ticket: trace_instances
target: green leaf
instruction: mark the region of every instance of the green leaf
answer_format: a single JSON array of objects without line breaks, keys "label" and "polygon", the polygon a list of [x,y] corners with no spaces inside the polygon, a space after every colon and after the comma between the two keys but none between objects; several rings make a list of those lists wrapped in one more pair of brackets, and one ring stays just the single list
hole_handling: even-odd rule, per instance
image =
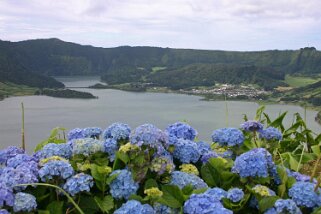
[{"label": "green leaf", "polygon": [[109,176],[106,180],[106,184],[108,184],[109,185],[112,181],[116,179],[119,174],[120,173],[116,173],[114,174]]},{"label": "green leaf", "polygon": [[208,185],[209,186],[211,187],[218,186],[217,182],[216,184],[217,176],[217,172],[218,174],[217,170],[208,164],[206,164],[201,167],[201,175],[203,179]]},{"label": "green leaf", "polygon": [[99,207],[102,212],[106,213],[110,211],[110,210],[114,208],[114,201],[112,196],[110,195],[105,196],[103,199],[102,199],[96,196],[94,198],[95,201]]},{"label": "green leaf", "polygon": [[63,208],[64,202],[62,201],[54,201],[50,203],[46,208],[46,210],[47,210],[52,214],[62,214],[63,212]]},{"label": "green leaf", "polygon": [[265,197],[260,200],[259,203],[259,209],[262,213],[263,212],[274,206],[276,200],[280,199],[279,198],[278,196],[268,196],[270,197]]},{"label": "green leaf", "polygon": [[46,210],[37,210],[37,213],[40,214],[50,214],[50,211]]},{"label": "green leaf", "polygon": [[260,121],[261,120],[261,116],[264,110],[265,110],[265,106],[263,105],[259,107],[256,112],[255,120]]},{"label": "green leaf", "polygon": [[140,202],[144,201],[142,200],[144,199],[140,196],[135,194],[133,194],[127,199],[130,200],[136,200]]},{"label": "green leaf", "polygon": [[78,203],[81,209],[86,213],[95,213],[99,211],[100,209],[98,205],[97,204],[97,203],[92,196],[82,195],[81,194],[80,199],[79,203]]},{"label": "green leaf", "polygon": [[129,160],[129,158],[127,154],[122,152],[116,152],[116,158],[120,160],[124,163],[127,164]]},{"label": "green leaf", "polygon": [[156,181],[156,180],[149,178],[151,179],[148,179],[145,183],[144,187],[145,191],[147,189],[149,189],[153,187],[157,187],[158,189],[158,185]]},{"label": "green leaf", "polygon": [[272,122],[268,125],[274,127],[279,128],[280,128],[283,133],[284,129],[282,122],[283,124],[283,120],[287,113],[288,112],[285,112],[282,114]]},{"label": "green leaf", "polygon": [[186,195],[191,195],[192,194],[194,189],[192,185],[190,184],[188,185],[186,185],[182,190],[183,194]]},{"label": "green leaf", "polygon": [[162,188],[163,196],[157,201],[159,202],[173,208],[179,208],[183,206],[184,202],[184,196],[182,192],[178,186],[172,185],[164,185]]}]

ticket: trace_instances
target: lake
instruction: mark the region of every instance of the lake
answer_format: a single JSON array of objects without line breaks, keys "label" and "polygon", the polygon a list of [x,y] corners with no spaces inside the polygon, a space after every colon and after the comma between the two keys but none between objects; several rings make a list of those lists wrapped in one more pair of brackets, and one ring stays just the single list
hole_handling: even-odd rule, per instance
[{"label": "lake", "polygon": [[[186,121],[192,126],[198,130],[200,140],[209,141],[212,131],[216,129],[229,126],[238,127],[243,121],[243,114],[247,114],[249,119],[253,118],[259,105],[255,102],[227,101],[228,116],[226,113],[226,103],[223,101],[200,101],[201,97],[181,94],[151,93],[144,93],[130,92],[108,89],[78,89],[92,93],[100,98],[87,100],[83,99],[73,99],[55,98],[44,96],[33,96],[13,97],[7,98],[0,102],[0,137],[1,141],[0,150],[10,145],[15,145],[19,146],[21,142],[21,102],[23,102],[25,107],[25,133],[27,148],[29,152],[40,142],[49,136],[50,130],[58,126],[69,129],[78,127],[81,128],[93,126],[97,126],[104,129],[114,122],[123,122],[129,124],[132,128],[145,123],[151,123],[162,129],[168,125],[177,121]],[[303,118],[304,113],[304,109],[298,106],[290,105],[267,105],[266,110],[271,118],[275,118],[284,111],[288,111],[288,115],[286,118],[286,125],[290,125],[293,119],[293,114],[299,112]],[[92,85],[100,81],[98,77],[81,77],[65,78],[61,77],[56,79],[64,82],[67,87],[82,87]],[[318,133],[321,133],[321,127],[313,120],[317,112],[312,110],[306,110],[306,116],[308,127]]]}]

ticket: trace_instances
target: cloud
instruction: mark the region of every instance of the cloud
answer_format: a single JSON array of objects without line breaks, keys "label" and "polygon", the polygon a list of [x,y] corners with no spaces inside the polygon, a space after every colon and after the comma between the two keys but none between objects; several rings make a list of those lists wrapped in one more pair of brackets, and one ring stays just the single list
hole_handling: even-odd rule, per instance
[{"label": "cloud", "polygon": [[296,0],[280,0],[276,1],[266,0],[164,0],[160,1],[138,0],[32,0],[25,1],[17,0],[1,0],[0,5],[0,39],[17,41],[28,39],[56,37],[64,40],[99,46],[108,47],[123,45],[147,45],[167,47],[243,50],[278,49],[291,49],[303,47],[309,44],[321,49],[321,33],[319,29],[321,25],[321,2],[317,0],[302,1]]}]

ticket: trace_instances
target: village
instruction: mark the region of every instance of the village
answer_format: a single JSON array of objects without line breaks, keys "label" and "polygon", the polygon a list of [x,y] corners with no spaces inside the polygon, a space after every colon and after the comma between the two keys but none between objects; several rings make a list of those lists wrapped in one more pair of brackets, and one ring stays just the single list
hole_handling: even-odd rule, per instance
[{"label": "village", "polygon": [[230,98],[241,98],[256,99],[260,99],[265,96],[269,94],[269,92],[262,89],[257,89],[252,86],[246,85],[237,85],[225,84],[221,84],[221,85],[211,88],[202,88],[184,89],[180,89],[180,92],[183,93],[199,95],[223,95]]}]

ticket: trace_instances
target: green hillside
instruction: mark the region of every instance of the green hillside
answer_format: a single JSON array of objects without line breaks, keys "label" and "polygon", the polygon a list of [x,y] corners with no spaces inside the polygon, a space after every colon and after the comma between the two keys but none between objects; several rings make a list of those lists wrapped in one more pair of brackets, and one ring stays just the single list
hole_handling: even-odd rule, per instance
[{"label": "green hillside", "polygon": [[[42,79],[46,76],[98,75],[102,75],[102,80],[109,84],[137,83],[146,83],[170,87],[172,88],[189,87],[197,85],[211,85],[217,82],[236,83],[242,82],[247,83],[253,83],[269,89],[279,85],[285,85],[283,81],[286,74],[314,75],[321,74],[321,52],[313,48],[303,48],[299,50],[288,50],[282,51],[276,50],[249,52],[179,49],[151,47],[133,47],[125,46],[113,48],[99,48],[91,46],[85,46],[56,39],[40,39],[18,42],[12,42],[0,41],[0,73],[1,71],[0,82],[6,80],[21,84],[16,76],[22,76],[27,73],[29,78],[25,79],[23,84],[31,86],[44,87],[62,87],[51,78]],[[11,68],[14,64],[18,68]],[[32,79],[37,83],[31,82]]]}]

